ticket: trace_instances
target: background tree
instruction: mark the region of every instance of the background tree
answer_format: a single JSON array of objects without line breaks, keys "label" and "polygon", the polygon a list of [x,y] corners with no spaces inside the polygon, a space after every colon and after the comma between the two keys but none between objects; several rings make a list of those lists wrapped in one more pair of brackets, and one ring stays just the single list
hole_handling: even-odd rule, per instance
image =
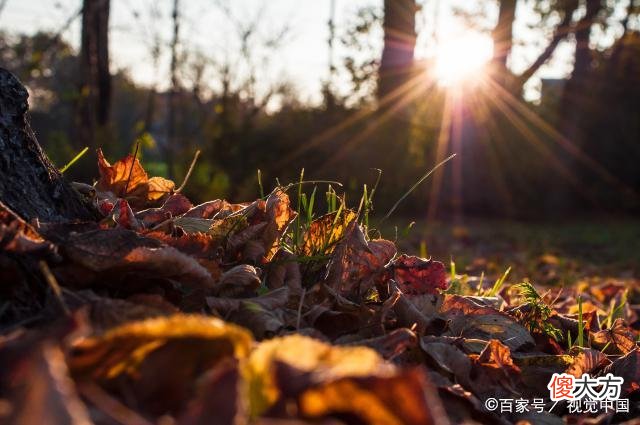
[{"label": "background tree", "polygon": [[82,13],[79,84],[77,125],[78,133],[78,149],[83,146],[98,147],[105,138],[105,133],[109,118],[111,99],[111,75],[109,69],[109,24],[110,0],[83,0]]},{"label": "background tree", "polygon": [[416,14],[418,7],[415,0],[385,0],[383,24],[384,36],[384,45],[380,62],[378,88],[378,98],[382,99],[402,86],[409,80],[413,66],[414,54],[416,42]]}]

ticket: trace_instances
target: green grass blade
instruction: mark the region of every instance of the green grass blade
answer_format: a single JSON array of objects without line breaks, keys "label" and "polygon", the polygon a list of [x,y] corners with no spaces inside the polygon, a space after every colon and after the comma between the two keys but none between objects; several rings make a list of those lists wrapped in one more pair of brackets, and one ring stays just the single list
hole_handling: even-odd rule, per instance
[{"label": "green grass blade", "polygon": [[584,327],[583,318],[582,297],[578,295],[577,303],[578,301],[578,331],[577,342],[580,347],[584,347]]},{"label": "green grass blade", "polygon": [[89,148],[87,147],[86,147],[81,151],[63,167],[60,169],[60,173],[62,173],[62,174],[66,171],[76,162],[87,152]]},{"label": "green grass blade", "polygon": [[455,152],[447,158],[442,161],[435,166],[428,172],[419,179],[415,184],[410,187],[410,189],[401,196],[382,219],[377,223],[379,224],[381,223],[391,216],[396,209],[402,201],[408,197],[417,187],[439,168],[456,156]]}]

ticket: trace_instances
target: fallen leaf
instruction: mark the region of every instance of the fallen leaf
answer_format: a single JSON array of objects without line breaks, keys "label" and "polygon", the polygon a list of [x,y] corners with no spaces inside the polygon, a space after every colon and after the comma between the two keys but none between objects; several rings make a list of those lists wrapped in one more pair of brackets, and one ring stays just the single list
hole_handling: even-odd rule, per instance
[{"label": "fallen leaf", "polygon": [[285,306],[289,298],[289,289],[286,287],[282,287],[271,291],[266,294],[257,297],[249,298],[234,298],[208,297],[206,298],[208,306],[222,316],[225,316],[231,312],[240,309],[244,303],[249,303],[258,305],[269,310],[274,310]]},{"label": "fallen leaf", "polygon": [[345,376],[364,376],[374,373],[380,373],[393,370],[392,366],[385,363],[383,359],[373,350],[363,347],[335,347],[311,338],[298,335],[291,335],[262,342],[251,354],[243,370],[243,375],[249,384],[249,400],[251,412],[251,417],[259,416],[277,401],[279,392],[275,376],[275,362],[283,362],[290,366],[305,372],[315,371],[322,374],[328,379],[333,379]]},{"label": "fallen leaf", "polygon": [[154,177],[150,179],[137,158],[130,154],[111,165],[105,158],[100,148],[97,152],[98,158],[98,166],[100,174],[100,178],[96,184],[98,191],[110,192],[116,197],[120,197],[126,199],[133,207],[137,208],[146,206],[154,201],[158,201],[173,192],[175,185],[172,181],[159,177]]},{"label": "fallen leaf", "polygon": [[498,340],[496,339],[491,339],[483,351],[477,356],[477,362],[486,365],[497,368],[503,371],[506,376],[516,373],[520,373],[520,370],[518,366],[514,364],[509,348]]},{"label": "fallen leaf", "polygon": [[340,212],[340,216],[337,212],[327,214],[315,220],[311,223],[303,236],[302,254],[307,256],[328,255],[334,251],[336,245],[345,235],[350,224],[357,218],[357,214],[353,211],[348,209]]},{"label": "fallen leaf", "polygon": [[300,270],[300,266],[295,256],[291,253],[284,250],[279,250],[272,260],[269,267],[266,283],[269,288],[273,289],[285,286],[289,288],[293,294],[298,294],[302,292],[302,278]]},{"label": "fallen leaf", "polygon": [[357,341],[346,345],[350,345],[365,346],[373,349],[386,359],[392,359],[405,351],[418,345],[418,340],[416,334],[408,328],[399,328],[385,335],[373,338]]},{"label": "fallen leaf", "polygon": [[395,245],[391,241],[381,240],[367,241],[360,225],[354,220],[348,224],[344,234],[333,252],[326,278],[326,285],[332,288],[343,296],[354,301],[363,301],[368,292],[386,278],[386,271],[384,267],[396,253]]},{"label": "fallen leaf", "polygon": [[[352,417],[359,423],[374,425],[447,424],[448,422],[438,398],[424,396],[434,390],[428,385],[425,374],[420,369],[410,369],[391,375],[341,377],[331,380],[323,378],[317,382],[315,373],[305,375],[286,364],[278,363],[276,375],[285,399],[293,399],[298,407],[296,416],[306,419],[316,419],[338,416]],[[286,409],[273,408],[268,414],[278,416],[278,410],[286,414]]]},{"label": "fallen leaf", "polygon": [[216,295],[222,297],[238,297],[254,295],[261,283],[260,277],[258,274],[258,269],[252,266],[244,264],[241,264],[223,273],[219,281],[216,286]]},{"label": "fallen leaf", "polygon": [[435,328],[442,318],[437,313],[431,310],[421,311],[416,305],[412,303],[408,296],[402,293],[393,280],[390,284],[391,290],[391,294],[388,301],[392,303],[393,310],[397,316],[399,324],[404,327],[415,329],[418,335],[423,335],[429,330]]},{"label": "fallen leaf", "polygon": [[452,343],[434,342],[430,342],[424,338],[420,338],[420,345],[422,349],[436,365],[446,372],[456,377],[459,382],[466,387],[470,387],[469,382],[472,364],[470,359],[465,353]]},{"label": "fallen leaf", "polygon": [[[121,280],[129,275],[142,275],[148,278],[155,278],[176,279],[187,287],[198,288],[214,288],[215,282],[209,272],[193,258],[152,238],[142,237],[129,230],[121,229],[103,229],[83,233],[70,238],[63,246],[63,251],[67,257],[76,263],[98,274],[96,277],[102,282],[116,287]],[[104,273],[111,273],[112,282],[105,278]]]},{"label": "fallen leaf", "polygon": [[607,345],[611,345],[616,348],[617,348],[620,353],[626,354],[637,348],[637,338],[627,324],[623,318],[617,318],[614,322],[610,329],[601,330],[592,334],[591,339],[593,343],[603,347]]},{"label": "fallen leaf", "polygon": [[138,230],[142,229],[142,225],[135,216],[131,208],[128,203],[125,199],[118,199],[115,204],[114,208],[112,209],[111,214],[113,221],[125,229]]},{"label": "fallen leaf", "polygon": [[264,259],[266,261],[270,261],[277,251],[280,239],[286,230],[288,226],[298,214],[290,208],[290,201],[288,195],[283,191],[279,189],[268,196],[265,205],[265,212],[267,225],[265,227],[262,234],[262,239],[266,253]]},{"label": "fallen leaf", "polygon": [[0,372],[0,393],[8,405],[0,415],[0,422],[10,424],[61,424],[88,425],[92,424],[86,407],[77,394],[74,383],[70,378],[64,356],[59,346],[49,341],[40,341],[29,347],[25,347],[18,344],[14,347],[8,346],[0,348],[0,362],[3,366]]},{"label": "fallen leaf", "polygon": [[621,377],[625,380],[622,385],[622,397],[625,397],[633,393],[637,393],[640,389],[640,351],[636,349],[617,359],[603,370],[602,374],[605,375],[610,373],[617,377]]},{"label": "fallen leaf", "polygon": [[171,221],[176,226],[181,228],[184,232],[189,234],[194,233],[208,233],[214,224],[214,220],[210,219],[197,218],[193,217],[178,217]]},{"label": "fallen leaf", "polygon": [[27,223],[0,201],[0,248],[5,251],[21,254],[52,254],[56,252],[56,247],[41,236],[35,228]]},{"label": "fallen leaf", "polygon": [[229,213],[237,211],[241,206],[237,205],[233,205],[224,200],[216,199],[216,200],[205,202],[189,209],[184,215],[186,217],[190,217],[210,219],[214,218],[218,213],[223,212],[229,212]]},{"label": "fallen leaf", "polygon": [[213,423],[221,425],[242,425],[248,423],[246,402],[242,390],[242,384],[237,361],[231,360],[222,362],[212,370],[208,371],[199,381],[196,391],[197,395],[188,405],[186,410],[177,421],[177,425],[208,425]]},{"label": "fallen leaf", "polygon": [[98,336],[81,339],[73,343],[68,362],[74,377],[79,380],[94,381],[109,391],[118,392],[123,389],[131,399],[146,412],[154,415],[180,411],[195,392],[197,378],[227,358],[247,358],[253,341],[249,332],[235,325],[226,323],[219,319],[201,316],[176,314],[172,316],[155,318],[124,324]]},{"label": "fallen leaf", "polygon": [[397,283],[402,292],[408,294],[436,294],[437,290],[446,288],[446,273],[444,265],[440,262],[431,260],[427,260],[417,257],[403,254],[387,265],[387,269],[390,273],[392,277]]},{"label": "fallen leaf", "polygon": [[582,349],[574,358],[572,364],[567,368],[565,372],[579,379],[584,374],[593,375],[598,370],[610,364],[611,363],[603,353],[597,350],[591,349]]},{"label": "fallen leaf", "polygon": [[529,332],[514,319],[506,315],[496,312],[493,314],[487,314],[470,316],[458,315],[454,316],[448,323],[449,328],[445,335],[484,340],[496,339],[506,345],[511,350],[515,351],[534,346],[535,342]]}]

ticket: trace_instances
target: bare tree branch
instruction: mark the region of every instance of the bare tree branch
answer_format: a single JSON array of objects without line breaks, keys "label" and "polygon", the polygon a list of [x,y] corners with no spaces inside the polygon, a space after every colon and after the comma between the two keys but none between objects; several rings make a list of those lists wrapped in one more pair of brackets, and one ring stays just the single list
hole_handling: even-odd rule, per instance
[{"label": "bare tree branch", "polygon": [[572,17],[578,6],[578,1],[569,1],[566,6],[562,20],[556,27],[550,42],[545,49],[529,67],[529,68],[517,77],[517,87],[521,88],[538,70],[543,65],[550,59],[560,42],[569,34],[573,31],[571,23],[572,23]]}]

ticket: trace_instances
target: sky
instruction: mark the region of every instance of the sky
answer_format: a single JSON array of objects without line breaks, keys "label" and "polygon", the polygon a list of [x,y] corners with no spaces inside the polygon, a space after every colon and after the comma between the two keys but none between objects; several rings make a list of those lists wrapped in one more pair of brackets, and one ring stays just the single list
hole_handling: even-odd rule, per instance
[{"label": "sky", "polygon": [[[219,80],[215,64],[239,63],[239,29],[256,22],[257,40],[265,40],[288,29],[280,47],[274,55],[268,55],[267,50],[256,47],[254,54],[260,89],[265,90],[281,81],[291,81],[302,101],[319,102],[321,85],[328,75],[328,55],[327,42],[331,0],[180,0],[182,19],[181,35],[182,49],[190,58],[204,57],[213,63],[204,80],[214,88]],[[169,43],[171,39],[171,11],[173,0],[112,0],[110,24],[112,71],[125,68],[136,82],[166,87],[169,73]],[[424,0],[422,13],[418,17],[419,38],[415,56],[422,58],[428,57],[437,51],[433,37],[436,32],[441,42],[469,31],[464,22],[454,12],[456,7],[486,18],[480,21],[481,30],[488,31],[495,23],[498,7],[490,1],[450,0]],[[79,10],[82,0],[8,0],[0,18],[0,28],[11,33],[33,33],[39,30],[59,31],[67,20]],[[511,66],[516,72],[524,70],[544,47],[544,29],[537,27],[536,16],[525,8],[519,7],[514,33],[518,42],[510,60]],[[542,68],[528,86],[528,97],[535,98],[540,78],[561,78],[570,73],[574,47],[570,41],[561,44],[550,62]],[[382,7],[382,0],[336,0],[335,19],[337,32],[353,19],[358,9],[367,6]],[[79,45],[80,19],[75,19],[68,29],[63,32],[63,37],[75,47]],[[162,54],[157,67],[152,59],[151,47],[156,36],[162,40]],[[598,42],[605,46],[611,44],[617,30],[614,26],[609,34],[598,36]],[[334,57],[337,62],[348,53],[336,47]],[[383,40],[374,40],[373,44],[381,48]],[[620,10],[624,9],[625,0],[620,0]],[[237,72],[242,72],[242,65],[237,65]]]}]

